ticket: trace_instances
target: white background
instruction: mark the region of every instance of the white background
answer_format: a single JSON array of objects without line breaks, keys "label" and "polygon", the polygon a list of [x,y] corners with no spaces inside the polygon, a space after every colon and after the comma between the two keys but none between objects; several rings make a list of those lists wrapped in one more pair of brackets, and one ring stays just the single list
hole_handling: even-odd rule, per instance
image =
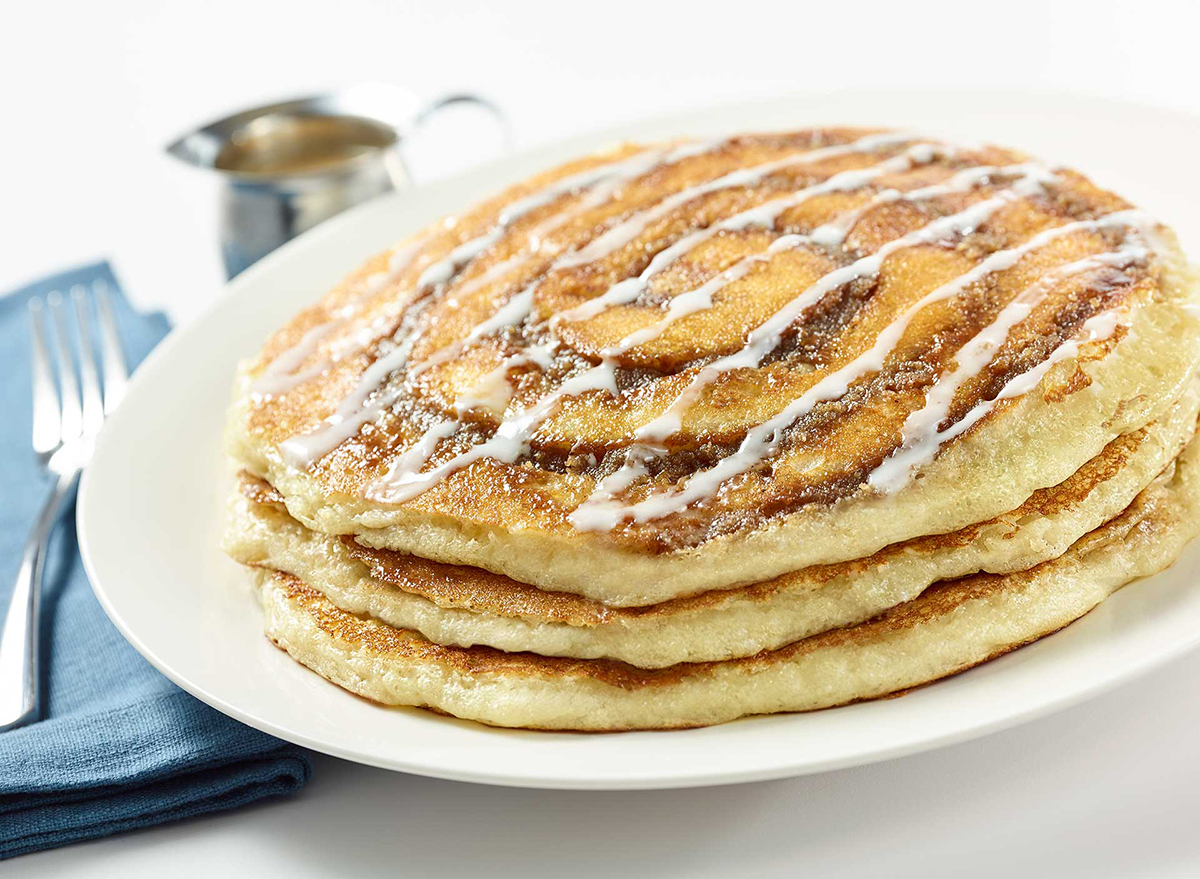
[{"label": "white background", "polygon": [[[132,299],[185,322],[217,294],[222,279],[216,244],[214,183],[163,156],[161,147],[188,127],[246,105],[367,80],[395,82],[426,98],[461,89],[481,91],[509,110],[520,147],[659,112],[776,94],[847,87],[988,86],[1077,91],[1200,112],[1194,50],[1200,12],[1193,3],[779,3],[513,3],[255,2],[125,3],[23,3],[6,8],[0,34],[0,81],[4,99],[0,290],[94,257],[111,257]],[[1193,656],[1085,706],[981,741],[886,764],[790,781],[686,792],[594,793],[515,791],[405,777],[320,757],[312,785],[292,800],[25,858],[0,867],[27,875],[253,874],[530,875],[957,875],[1200,876],[1200,763],[1194,751],[1200,719],[1200,657]],[[484,119],[465,111],[430,130],[411,152],[418,172],[430,177],[487,157],[497,144]]]}]

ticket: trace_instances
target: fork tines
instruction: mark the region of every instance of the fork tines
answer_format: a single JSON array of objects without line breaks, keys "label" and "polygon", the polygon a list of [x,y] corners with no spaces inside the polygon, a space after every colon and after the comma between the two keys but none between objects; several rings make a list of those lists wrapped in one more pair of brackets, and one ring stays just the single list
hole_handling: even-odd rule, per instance
[{"label": "fork tines", "polygon": [[[70,289],[70,306],[58,290],[29,302],[32,331],[33,446],[39,456],[46,457],[73,440],[93,437],[98,433],[106,414],[113,410],[125,389],[127,372],[105,282],[97,281],[88,289],[80,284]],[[73,321],[68,314],[68,308],[74,312]],[[50,366],[53,358],[58,369]],[[77,329],[71,333],[72,322]]]}]

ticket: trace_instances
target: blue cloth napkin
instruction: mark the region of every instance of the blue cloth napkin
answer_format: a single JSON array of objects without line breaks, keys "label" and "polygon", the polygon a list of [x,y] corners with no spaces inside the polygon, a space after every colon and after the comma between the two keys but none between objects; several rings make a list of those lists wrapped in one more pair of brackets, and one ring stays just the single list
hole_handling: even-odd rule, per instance
[{"label": "blue cloth napkin", "polygon": [[[42,622],[42,716],[38,722],[0,735],[0,858],[231,808],[263,798],[296,792],[311,772],[307,752],[252,729],[204,705],[169,682],[126,643],[107,618],[90,589],[77,548],[73,508],[66,513],[51,542],[43,587]],[[163,314],[139,315],[127,305],[108,263],[99,263],[49,278],[0,299],[0,487],[0,616],[5,613],[27,532],[50,484],[37,468],[29,443],[31,424],[28,299],[99,279],[107,280],[129,365],[138,363],[169,329]]]}]

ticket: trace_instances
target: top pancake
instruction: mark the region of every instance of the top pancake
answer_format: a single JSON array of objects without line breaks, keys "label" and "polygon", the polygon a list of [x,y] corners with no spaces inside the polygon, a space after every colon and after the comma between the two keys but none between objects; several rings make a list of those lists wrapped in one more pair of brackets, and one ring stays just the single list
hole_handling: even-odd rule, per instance
[{"label": "top pancake", "polygon": [[374,259],[273,336],[240,378],[228,436],[233,457],[280,490],[292,515],[313,529],[356,535],[360,543],[490,570],[548,589],[575,592],[615,604],[638,603],[648,581],[660,597],[758,581],[803,567],[860,558],[896,541],[961,528],[1017,507],[1037,489],[1060,483],[1117,436],[1144,426],[1179,398],[1200,354],[1200,325],[1189,310],[1197,287],[1170,233],[1082,176],[1000,148],[943,144],[918,136],[835,129],[737,137],[708,144],[621,147],[540,175]]}]

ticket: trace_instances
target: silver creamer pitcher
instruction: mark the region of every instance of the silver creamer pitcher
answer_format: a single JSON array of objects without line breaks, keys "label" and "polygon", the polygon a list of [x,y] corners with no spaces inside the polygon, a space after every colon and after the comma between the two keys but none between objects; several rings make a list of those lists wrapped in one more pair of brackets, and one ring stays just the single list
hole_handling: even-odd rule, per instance
[{"label": "silver creamer pitcher", "polygon": [[386,192],[407,187],[411,181],[400,150],[404,138],[444,107],[464,103],[478,104],[493,114],[508,137],[505,119],[498,109],[483,98],[466,94],[445,96],[414,112],[405,112],[414,103],[410,94],[396,86],[365,84],[335,92],[248,109],[211,123],[178,139],[167,148],[170,154],[194,166],[216,171],[223,179],[220,216],[221,247],[227,275],[231,277],[293,237],[348,208]]}]

